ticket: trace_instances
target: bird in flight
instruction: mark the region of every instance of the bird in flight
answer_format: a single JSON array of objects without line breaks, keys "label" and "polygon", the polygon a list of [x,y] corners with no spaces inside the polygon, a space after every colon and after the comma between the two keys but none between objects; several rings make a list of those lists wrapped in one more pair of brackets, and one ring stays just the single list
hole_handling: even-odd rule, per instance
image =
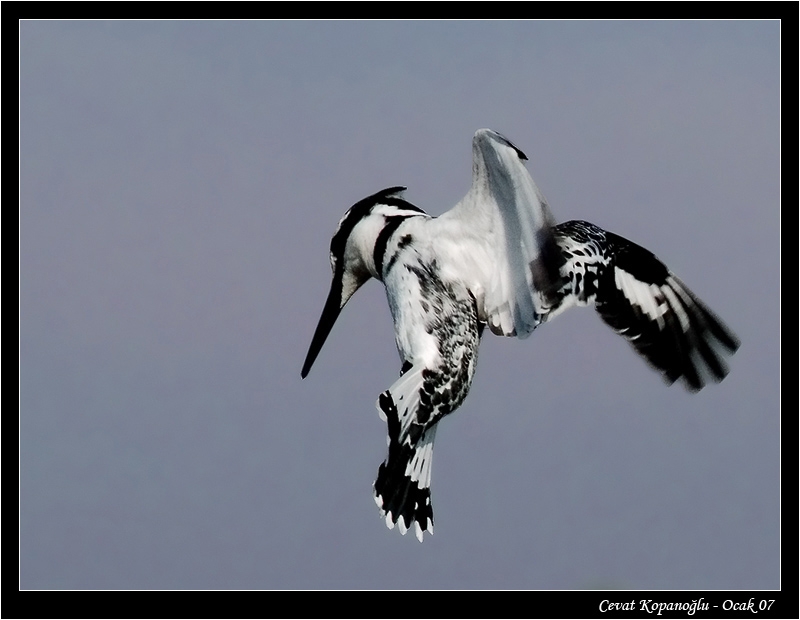
[{"label": "bird in flight", "polygon": [[438,423],[464,403],[474,376],[479,344],[485,327],[498,336],[527,337],[535,328],[572,306],[591,306],[669,385],[680,380],[689,391],[699,391],[709,379],[719,382],[729,373],[724,360],[740,346],[737,337],[652,253],[629,240],[584,221],[570,221],[556,225],[546,201],[522,163],[528,158],[506,138],[490,129],[480,129],[473,138],[473,174],[471,190],[450,211],[433,218],[403,198],[404,187],[391,187],[357,202],[342,217],[329,247],[333,282],[300,375],[306,378],[345,303],[370,277],[384,282],[394,325],[396,345],[401,359],[400,378],[379,396],[376,407],[388,426],[388,456],[379,469],[373,495],[389,529],[397,525],[402,534],[413,527],[420,542],[424,532],[434,533],[430,488],[432,453]]}]

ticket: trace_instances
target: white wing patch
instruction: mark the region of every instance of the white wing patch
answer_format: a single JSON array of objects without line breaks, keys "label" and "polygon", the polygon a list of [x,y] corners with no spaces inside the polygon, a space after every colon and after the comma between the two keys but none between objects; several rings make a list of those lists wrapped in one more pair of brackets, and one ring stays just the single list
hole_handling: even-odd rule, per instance
[{"label": "white wing patch", "polygon": [[654,284],[648,284],[639,280],[620,268],[615,267],[615,284],[623,293],[632,305],[636,305],[652,320],[657,321],[660,330],[664,328],[663,314],[668,311],[667,296],[672,295],[672,291],[667,287],[660,287]]}]

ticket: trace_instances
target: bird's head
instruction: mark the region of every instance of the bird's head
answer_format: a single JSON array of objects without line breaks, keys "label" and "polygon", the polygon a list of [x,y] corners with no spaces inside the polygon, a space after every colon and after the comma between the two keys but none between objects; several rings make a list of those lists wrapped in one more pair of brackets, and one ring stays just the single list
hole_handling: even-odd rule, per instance
[{"label": "bird's head", "polygon": [[392,187],[361,200],[350,208],[340,220],[330,245],[330,261],[333,274],[331,288],[314,335],[300,377],[306,377],[329,334],[343,307],[356,291],[371,277],[382,279],[379,267],[375,265],[382,260],[380,239],[381,233],[393,217],[405,217],[423,212],[401,199],[405,187]]}]

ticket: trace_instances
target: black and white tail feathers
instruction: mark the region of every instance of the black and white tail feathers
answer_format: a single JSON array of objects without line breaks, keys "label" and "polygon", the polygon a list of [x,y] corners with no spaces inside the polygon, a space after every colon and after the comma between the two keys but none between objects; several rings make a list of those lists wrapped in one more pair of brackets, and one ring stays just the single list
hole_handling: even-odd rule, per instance
[{"label": "black and white tail feathers", "polygon": [[380,466],[374,486],[374,498],[390,530],[396,523],[402,535],[413,526],[418,539],[422,543],[424,531],[433,532],[433,515],[430,491],[430,483],[433,447],[437,423],[425,430],[418,426],[417,437],[403,436],[401,419],[390,391],[388,390],[380,395],[377,405],[388,426],[388,457]]},{"label": "black and white tail feathers", "polygon": [[650,365],[660,372],[666,383],[671,384],[680,379],[689,391],[699,391],[709,379],[719,383],[729,372],[723,357],[731,355],[740,347],[738,339],[655,255],[635,243],[583,221],[571,221],[556,226],[553,230],[565,261],[561,271],[565,283],[563,304],[553,315],[572,305],[586,305],[592,303],[603,320],[627,340]]}]

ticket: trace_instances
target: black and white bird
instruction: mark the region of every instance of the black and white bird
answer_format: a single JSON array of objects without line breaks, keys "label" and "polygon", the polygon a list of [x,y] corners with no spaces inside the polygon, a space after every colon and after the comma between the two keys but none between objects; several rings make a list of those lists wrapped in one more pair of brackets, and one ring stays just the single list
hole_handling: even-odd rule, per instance
[{"label": "black and white bird", "polygon": [[653,253],[627,240],[581,220],[555,225],[546,201],[522,163],[528,158],[508,140],[492,130],[482,129],[473,138],[473,177],[471,189],[457,205],[439,217],[432,217],[403,198],[404,186],[385,189],[356,203],[344,214],[331,241],[330,256],[334,279],[300,375],[306,378],[344,304],[370,277],[384,282],[394,324],[396,343],[402,363],[399,379],[378,398],[377,409],[388,425],[388,453],[374,484],[374,498],[389,529],[396,524],[403,534],[413,525],[421,542],[425,531],[433,533],[433,514],[430,493],[432,451],[438,423],[462,404],[473,380],[481,336],[486,325],[494,334],[525,338],[538,326],[573,305],[594,305],[601,318],[623,337],[670,384],[680,380],[689,391],[699,391],[709,379],[720,382],[728,372],[724,358],[738,350],[738,339]]}]

